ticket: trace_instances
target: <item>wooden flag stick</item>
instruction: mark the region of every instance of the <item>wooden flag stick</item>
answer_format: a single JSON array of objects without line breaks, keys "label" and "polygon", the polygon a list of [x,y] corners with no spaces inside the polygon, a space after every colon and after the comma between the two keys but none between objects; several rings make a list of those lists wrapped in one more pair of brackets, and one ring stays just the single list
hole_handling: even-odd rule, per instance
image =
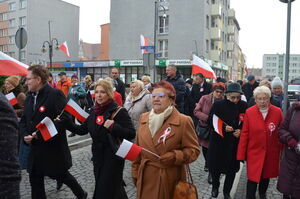
[{"label": "wooden flag stick", "polygon": [[160,158],[160,156],[156,154],[151,151],[144,148],[141,149],[143,150],[159,158]]},{"label": "wooden flag stick", "polygon": [[58,116],[59,119],[60,117],[64,112],[64,108],[62,111]]}]

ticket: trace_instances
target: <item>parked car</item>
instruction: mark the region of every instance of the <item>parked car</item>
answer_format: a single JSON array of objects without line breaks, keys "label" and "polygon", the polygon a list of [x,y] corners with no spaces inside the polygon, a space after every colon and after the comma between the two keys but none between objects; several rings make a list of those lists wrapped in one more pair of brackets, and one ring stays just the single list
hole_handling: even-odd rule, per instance
[{"label": "parked car", "polygon": [[300,101],[300,85],[288,85],[288,94],[290,101]]}]

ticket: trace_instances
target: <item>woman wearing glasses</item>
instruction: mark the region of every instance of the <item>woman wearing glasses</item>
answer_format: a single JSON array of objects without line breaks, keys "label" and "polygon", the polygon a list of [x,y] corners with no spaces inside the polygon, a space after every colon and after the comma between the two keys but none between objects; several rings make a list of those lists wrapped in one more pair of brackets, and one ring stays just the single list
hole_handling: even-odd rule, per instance
[{"label": "woman wearing glasses", "polygon": [[265,86],[259,86],[254,91],[254,97],[256,104],[247,110],[244,118],[244,122],[239,144],[238,147],[237,160],[245,160],[247,163],[247,174],[248,178],[247,187],[247,199],[255,199],[257,184],[259,184],[259,193],[260,199],[266,199],[266,193],[270,178],[274,178],[278,176],[279,170],[279,158],[282,147],[279,140],[278,127],[283,119],[281,109],[270,104],[271,92],[269,88]]},{"label": "woman wearing glasses", "polygon": [[[237,83],[230,83],[227,88],[226,92],[226,98],[220,101],[215,102],[212,107],[211,112],[208,119],[208,123],[214,130],[210,137],[208,153],[208,164],[209,170],[212,176],[212,190],[211,195],[213,199],[218,197],[220,183],[219,179],[221,174],[225,174],[226,175],[223,189],[224,199],[230,199],[230,193],[235,177],[236,172],[238,172],[240,167],[240,162],[236,158],[237,147],[239,139],[242,123],[241,119],[247,108],[247,103],[241,100],[241,96],[242,92],[240,85]],[[222,130],[216,130],[219,128],[214,128],[213,121],[217,117],[223,121],[223,125],[218,127]]]},{"label": "woman wearing glasses", "polygon": [[192,119],[191,118],[180,113],[178,111],[175,107],[175,100],[176,92],[173,86],[168,81],[162,81],[157,83],[153,86],[152,99],[152,110],[141,115],[138,126],[136,144],[151,151],[159,156],[158,157],[148,152],[142,151],[140,157],[132,164],[132,175],[134,183],[137,187],[137,199],[173,199],[174,188],[178,181],[185,179],[185,165],[190,163],[196,160],[200,152],[198,143]]}]

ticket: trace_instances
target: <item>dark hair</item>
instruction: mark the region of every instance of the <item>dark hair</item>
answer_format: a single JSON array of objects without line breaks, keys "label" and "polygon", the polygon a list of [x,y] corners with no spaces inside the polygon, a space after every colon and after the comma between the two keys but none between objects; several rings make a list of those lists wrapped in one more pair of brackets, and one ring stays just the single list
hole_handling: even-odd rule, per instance
[{"label": "dark hair", "polygon": [[33,65],[29,67],[28,70],[29,71],[31,71],[34,76],[36,76],[40,77],[43,84],[47,83],[49,75],[49,71],[48,70],[45,66],[41,65]]},{"label": "dark hair", "polygon": [[193,76],[197,76],[203,79],[204,77],[202,73],[197,73]]},{"label": "dark hair", "polygon": [[175,69],[173,70],[177,71],[177,67],[173,64],[169,65],[168,64],[167,69],[169,67]]},{"label": "dark hair", "polygon": [[236,82],[240,84],[242,86],[243,85],[243,81],[241,80],[237,80]]},{"label": "dark hair", "polygon": [[169,92],[167,93],[169,98],[170,98],[175,102],[176,95],[176,91],[173,85],[170,83],[164,80],[162,81],[160,81],[154,84],[152,88],[153,88],[153,90],[157,88],[162,88],[167,90]]}]

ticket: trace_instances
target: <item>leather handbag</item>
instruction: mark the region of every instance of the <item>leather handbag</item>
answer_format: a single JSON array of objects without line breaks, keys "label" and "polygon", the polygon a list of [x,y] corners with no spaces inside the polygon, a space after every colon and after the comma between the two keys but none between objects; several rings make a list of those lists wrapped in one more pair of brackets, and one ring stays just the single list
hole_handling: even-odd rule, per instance
[{"label": "leather handbag", "polygon": [[179,181],[176,186],[175,189],[173,199],[198,199],[198,195],[196,187],[193,183],[193,181],[190,170],[189,165],[186,166],[187,177],[187,181]]},{"label": "leather handbag", "polygon": [[210,128],[206,127],[200,126],[199,122],[196,127],[196,132],[199,139],[204,140],[208,140],[209,138],[210,132]]}]

